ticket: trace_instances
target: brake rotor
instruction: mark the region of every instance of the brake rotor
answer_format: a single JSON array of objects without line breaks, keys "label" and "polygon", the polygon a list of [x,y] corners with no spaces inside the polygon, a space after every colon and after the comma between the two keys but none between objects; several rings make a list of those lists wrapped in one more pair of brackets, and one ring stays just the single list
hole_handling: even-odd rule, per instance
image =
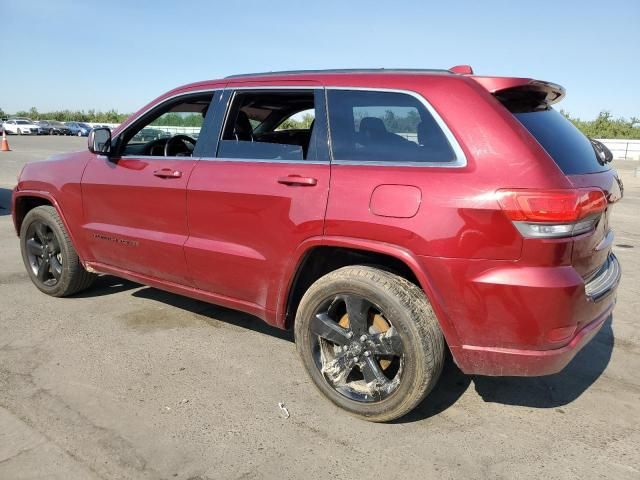
[{"label": "brake rotor", "polygon": [[[384,333],[390,328],[390,324],[385,320],[383,316],[378,313],[373,315],[372,322],[372,326],[375,333]],[[345,313],[340,319],[338,323],[341,327],[345,328],[349,328],[349,320],[348,313]],[[379,359],[378,361],[382,369],[385,370],[391,365],[391,360],[383,359]]]}]

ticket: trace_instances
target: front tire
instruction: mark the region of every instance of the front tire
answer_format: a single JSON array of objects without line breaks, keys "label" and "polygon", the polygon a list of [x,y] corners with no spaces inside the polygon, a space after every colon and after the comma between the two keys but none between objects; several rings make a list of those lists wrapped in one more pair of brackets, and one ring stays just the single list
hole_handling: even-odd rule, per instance
[{"label": "front tire", "polygon": [[402,417],[418,405],[433,388],[440,375],[444,361],[444,339],[435,315],[423,291],[414,284],[399,276],[376,268],[364,266],[348,266],[327,274],[314,283],[302,298],[295,320],[295,337],[297,349],[309,375],[317,388],[337,406],[362,419],[378,422],[390,421]]},{"label": "front tire", "polygon": [[95,279],[96,275],[88,272],[83,268],[62,221],[56,210],[51,206],[40,206],[29,211],[22,222],[20,233],[20,243],[23,260],[28,273],[35,286],[44,293],[56,297],[64,297],[81,291],[89,287]]}]

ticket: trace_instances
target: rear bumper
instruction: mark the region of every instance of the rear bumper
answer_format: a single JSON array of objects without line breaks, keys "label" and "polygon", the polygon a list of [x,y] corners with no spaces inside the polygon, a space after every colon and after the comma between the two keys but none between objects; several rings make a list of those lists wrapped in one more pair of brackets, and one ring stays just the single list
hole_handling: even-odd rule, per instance
[{"label": "rear bumper", "polygon": [[475,374],[495,376],[539,376],[553,374],[562,370],[587,343],[597,334],[606,321],[611,318],[614,304],[612,303],[609,309],[598,318],[587,325],[578,332],[566,346],[557,349],[547,350],[527,350],[470,346],[452,347],[452,353],[462,371],[468,374]]},{"label": "rear bumper", "polygon": [[620,267],[615,256],[611,253],[602,268],[586,282],[571,265],[536,267],[503,261],[421,258],[423,266],[435,288],[431,300],[456,363],[464,373],[497,376],[536,376],[556,373],[564,368],[585,344],[589,342],[611,315],[614,307],[617,287],[621,276]]}]

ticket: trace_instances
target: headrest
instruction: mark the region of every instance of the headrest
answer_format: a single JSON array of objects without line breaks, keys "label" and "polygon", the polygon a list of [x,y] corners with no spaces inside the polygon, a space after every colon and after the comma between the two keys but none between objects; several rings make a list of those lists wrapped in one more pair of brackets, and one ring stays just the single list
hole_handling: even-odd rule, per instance
[{"label": "headrest", "polygon": [[359,129],[360,133],[364,133],[370,135],[378,135],[388,133],[382,119],[375,117],[365,117],[361,119]]},{"label": "headrest", "polygon": [[252,134],[253,130],[248,116],[245,111],[240,110],[237,115],[236,120],[234,127],[234,134],[239,135],[243,135]]}]

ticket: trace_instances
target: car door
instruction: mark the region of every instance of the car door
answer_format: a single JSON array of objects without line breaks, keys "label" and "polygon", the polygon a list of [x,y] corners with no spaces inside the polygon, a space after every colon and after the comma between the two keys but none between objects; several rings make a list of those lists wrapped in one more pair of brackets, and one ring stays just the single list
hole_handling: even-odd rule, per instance
[{"label": "car door", "polygon": [[[180,284],[191,285],[183,252],[183,246],[188,235],[186,212],[186,186],[197,159],[193,156],[171,156],[153,155],[132,152],[111,158],[94,154],[86,166],[82,181],[82,189],[84,216],[84,234],[94,261],[136,273]],[[130,129],[141,130],[146,124],[135,121],[114,139],[114,145],[131,134]],[[179,97],[172,98],[166,102],[181,101]],[[154,108],[160,111],[165,108],[162,104]],[[153,116],[154,109],[144,116]],[[142,150],[147,147],[135,147]]]},{"label": "car door", "polygon": [[[216,111],[215,129],[208,136],[211,142],[206,152],[195,167],[187,188],[187,207],[190,235],[185,245],[185,254],[189,270],[197,287],[242,304],[251,311],[275,310],[283,272],[299,244],[308,238],[322,235],[329,184],[329,168],[324,90],[316,83],[291,88],[275,83],[249,84],[245,83],[227,87],[220,107]],[[236,139],[225,140],[224,132],[230,125],[232,112],[239,93],[263,92],[301,92],[301,100],[312,99],[315,112],[314,126],[305,135],[311,136],[303,159],[295,145],[264,144],[247,132],[235,131]]]}]

